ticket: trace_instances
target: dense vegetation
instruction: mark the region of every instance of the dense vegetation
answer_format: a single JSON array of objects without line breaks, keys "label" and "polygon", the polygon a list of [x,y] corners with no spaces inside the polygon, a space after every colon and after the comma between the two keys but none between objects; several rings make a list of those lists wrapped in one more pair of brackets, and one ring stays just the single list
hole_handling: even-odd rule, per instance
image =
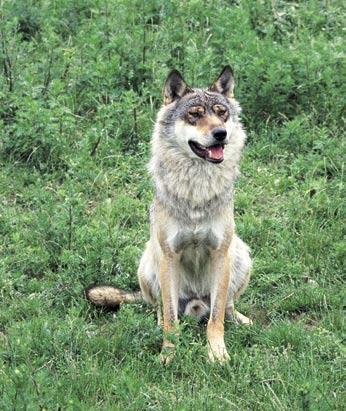
[{"label": "dense vegetation", "polygon": [[[0,257],[0,409],[216,410],[285,410],[344,410],[342,376],[342,263],[345,247],[342,238],[342,126],[345,78],[343,73],[342,1],[215,1],[41,0],[1,1],[0,6]],[[250,286],[239,304],[240,310],[255,320],[251,329],[227,323],[226,340],[232,360],[224,367],[206,362],[205,329],[187,318],[183,322],[183,332],[175,362],[166,368],[157,360],[162,336],[153,311],[147,306],[123,306],[116,314],[96,311],[83,298],[83,288],[93,282],[110,283],[129,289],[137,289],[136,267],[148,234],[148,211],[153,189],[146,170],[151,132],[161,100],[162,83],[170,67],[179,68],[191,84],[208,85],[226,63],[232,64],[237,76],[236,96],[241,103],[248,141],[236,194],[236,217],[238,233],[253,249],[254,269]]]}]

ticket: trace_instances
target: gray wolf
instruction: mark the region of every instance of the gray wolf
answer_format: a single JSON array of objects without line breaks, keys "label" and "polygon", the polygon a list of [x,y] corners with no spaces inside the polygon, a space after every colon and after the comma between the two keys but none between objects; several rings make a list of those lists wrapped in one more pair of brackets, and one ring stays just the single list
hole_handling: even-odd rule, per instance
[{"label": "gray wolf", "polygon": [[229,359],[224,339],[224,322],[225,316],[244,324],[250,324],[251,320],[235,310],[235,302],[247,286],[250,277],[251,263],[249,248],[236,234],[233,209],[234,195],[234,184],[238,174],[238,167],[246,136],[239,119],[240,107],[233,94],[234,78],[231,67],[226,66],[213,84],[207,89],[189,87],[178,70],[171,71],[166,80],[164,88],[164,103],[158,114],[152,139],[152,151],[149,168],[155,187],[155,196],[150,211],[150,237],[139,264],[138,276],[141,292],[128,293],[111,286],[91,286],[86,291],[87,298],[98,306],[110,306],[144,300],[157,308],[158,322],[163,322],[164,337],[161,355],[162,361],[167,362],[172,358],[174,351],[172,336],[178,332],[178,319],[181,314],[193,315],[198,319],[209,317],[207,328],[208,354],[211,361],[225,362]]}]

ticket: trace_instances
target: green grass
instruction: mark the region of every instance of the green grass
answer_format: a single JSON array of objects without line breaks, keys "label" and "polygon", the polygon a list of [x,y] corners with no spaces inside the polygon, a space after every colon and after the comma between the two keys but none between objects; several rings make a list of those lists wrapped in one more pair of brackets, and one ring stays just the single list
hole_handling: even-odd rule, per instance
[{"label": "green grass", "polygon": [[[342,2],[198,1],[114,1],[2,1],[0,8],[0,297],[0,409],[95,410],[337,410],[345,409],[343,359],[343,262],[345,257],[343,191],[343,131],[344,87]],[[227,62],[234,67],[237,77],[236,95],[242,105],[248,141],[237,186],[235,204],[237,231],[251,247],[255,266],[249,287],[237,307],[255,320],[252,328],[226,324],[226,342],[232,359],[225,367],[207,363],[205,327],[184,318],[175,361],[165,368],[158,360],[162,337],[150,306],[123,306],[117,313],[101,312],[88,305],[82,290],[92,282],[109,283],[128,289],[137,289],[136,268],[148,234],[148,210],[154,192],[145,167],[149,157],[149,142],[155,115],[161,103],[161,86],[169,69],[176,66],[190,83],[207,85]]]}]

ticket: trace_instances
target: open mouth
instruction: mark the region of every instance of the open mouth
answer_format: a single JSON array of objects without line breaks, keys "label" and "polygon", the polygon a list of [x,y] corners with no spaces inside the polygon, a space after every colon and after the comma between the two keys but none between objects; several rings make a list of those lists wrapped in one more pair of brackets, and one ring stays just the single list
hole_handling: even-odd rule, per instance
[{"label": "open mouth", "polygon": [[224,159],[224,144],[218,144],[212,145],[208,147],[203,146],[195,142],[191,141],[188,141],[189,145],[192,151],[198,156],[210,162],[215,163],[221,163]]}]

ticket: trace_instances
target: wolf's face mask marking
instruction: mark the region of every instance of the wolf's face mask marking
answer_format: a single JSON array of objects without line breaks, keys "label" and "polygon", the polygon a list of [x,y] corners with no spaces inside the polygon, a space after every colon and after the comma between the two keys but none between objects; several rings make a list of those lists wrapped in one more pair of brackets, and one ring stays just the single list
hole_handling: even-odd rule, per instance
[{"label": "wolf's face mask marking", "polygon": [[165,114],[162,123],[166,128],[166,135],[172,138],[172,144],[177,144],[189,158],[198,158],[213,163],[221,163],[224,159],[224,153],[231,137],[232,129],[240,110],[238,104],[233,98],[234,79],[232,69],[227,65],[212,85],[207,89],[190,88],[184,80],[181,74],[176,70],[171,71],[166,80],[164,88],[164,94]]}]

